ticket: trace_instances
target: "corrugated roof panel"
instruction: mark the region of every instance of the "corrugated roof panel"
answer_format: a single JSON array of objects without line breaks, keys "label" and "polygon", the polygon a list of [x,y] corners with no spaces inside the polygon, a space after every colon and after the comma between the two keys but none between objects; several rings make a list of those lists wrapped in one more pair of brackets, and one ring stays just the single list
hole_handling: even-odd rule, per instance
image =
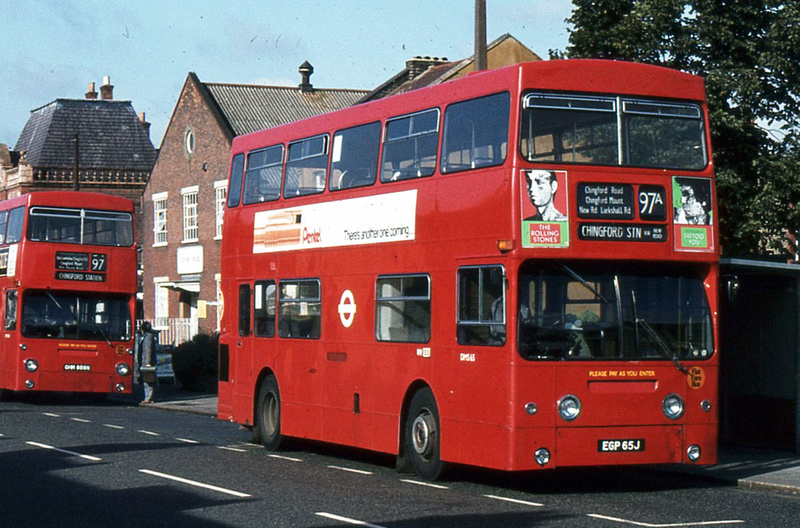
[{"label": "corrugated roof panel", "polygon": [[351,106],[360,100],[368,92],[357,90],[316,89],[311,92],[302,92],[298,88],[204,83],[236,135],[241,135],[292,122]]}]

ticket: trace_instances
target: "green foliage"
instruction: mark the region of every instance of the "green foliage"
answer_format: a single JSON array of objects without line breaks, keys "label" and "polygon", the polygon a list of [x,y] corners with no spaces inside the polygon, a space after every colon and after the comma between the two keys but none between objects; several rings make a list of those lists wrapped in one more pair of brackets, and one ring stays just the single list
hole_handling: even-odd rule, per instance
[{"label": "green foliage", "polygon": [[177,381],[186,389],[191,391],[216,392],[218,375],[218,337],[204,334],[197,334],[190,340],[181,344],[172,352],[172,366]]},{"label": "green foliage", "polygon": [[[800,131],[800,3],[775,0],[574,0],[574,10],[568,22],[572,25],[567,53],[570,58],[588,57],[635,61],[660,65],[703,76],[706,83],[724,254],[735,256],[762,255],[786,250],[786,232],[797,235],[800,230],[799,200],[800,196],[800,151],[797,147],[797,136]],[[564,55],[556,50],[551,56]]]}]

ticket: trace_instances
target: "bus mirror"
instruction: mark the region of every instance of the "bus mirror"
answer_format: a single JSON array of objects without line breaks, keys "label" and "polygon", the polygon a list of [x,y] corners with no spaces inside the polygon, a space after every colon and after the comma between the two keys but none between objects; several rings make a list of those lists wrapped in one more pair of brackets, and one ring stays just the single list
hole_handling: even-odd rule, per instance
[{"label": "bus mirror", "polygon": [[731,305],[735,304],[738,293],[740,286],[739,277],[735,275],[731,275],[724,278],[725,279],[727,302]]}]

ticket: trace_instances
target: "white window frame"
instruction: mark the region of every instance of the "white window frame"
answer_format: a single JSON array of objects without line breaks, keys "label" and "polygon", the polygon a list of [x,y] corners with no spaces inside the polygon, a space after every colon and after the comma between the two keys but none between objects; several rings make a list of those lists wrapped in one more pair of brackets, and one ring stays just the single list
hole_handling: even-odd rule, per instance
[{"label": "white window frame", "polygon": [[169,277],[153,277],[154,287],[154,307],[153,318],[155,327],[166,327],[169,316],[169,290],[161,285],[162,283],[169,282]]},{"label": "white window frame", "polygon": [[215,234],[214,239],[219,241],[222,237],[223,223],[224,212],[227,199],[227,180],[222,180],[214,182],[215,208]]},{"label": "white window frame", "polygon": [[168,215],[168,192],[157,193],[152,195],[153,209],[153,247],[166,246],[168,243],[168,225],[167,221]]},{"label": "white window frame", "polygon": [[193,186],[181,189],[183,220],[183,243],[196,242],[199,240],[198,212],[198,202],[199,186]]}]

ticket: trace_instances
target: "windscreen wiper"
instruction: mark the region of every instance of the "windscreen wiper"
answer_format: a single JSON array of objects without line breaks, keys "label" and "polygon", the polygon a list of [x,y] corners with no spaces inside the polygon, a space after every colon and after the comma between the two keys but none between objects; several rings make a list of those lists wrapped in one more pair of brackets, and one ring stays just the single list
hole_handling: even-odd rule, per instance
[{"label": "windscreen wiper", "polygon": [[645,319],[638,316],[636,312],[636,301],[635,292],[631,291],[631,298],[633,303],[634,317],[634,321],[637,328],[639,327],[643,328],[652,341],[655,343],[657,349],[662,356],[672,361],[677,369],[684,374],[688,374],[688,370],[678,357],[678,354],[672,350],[658,333]]}]

